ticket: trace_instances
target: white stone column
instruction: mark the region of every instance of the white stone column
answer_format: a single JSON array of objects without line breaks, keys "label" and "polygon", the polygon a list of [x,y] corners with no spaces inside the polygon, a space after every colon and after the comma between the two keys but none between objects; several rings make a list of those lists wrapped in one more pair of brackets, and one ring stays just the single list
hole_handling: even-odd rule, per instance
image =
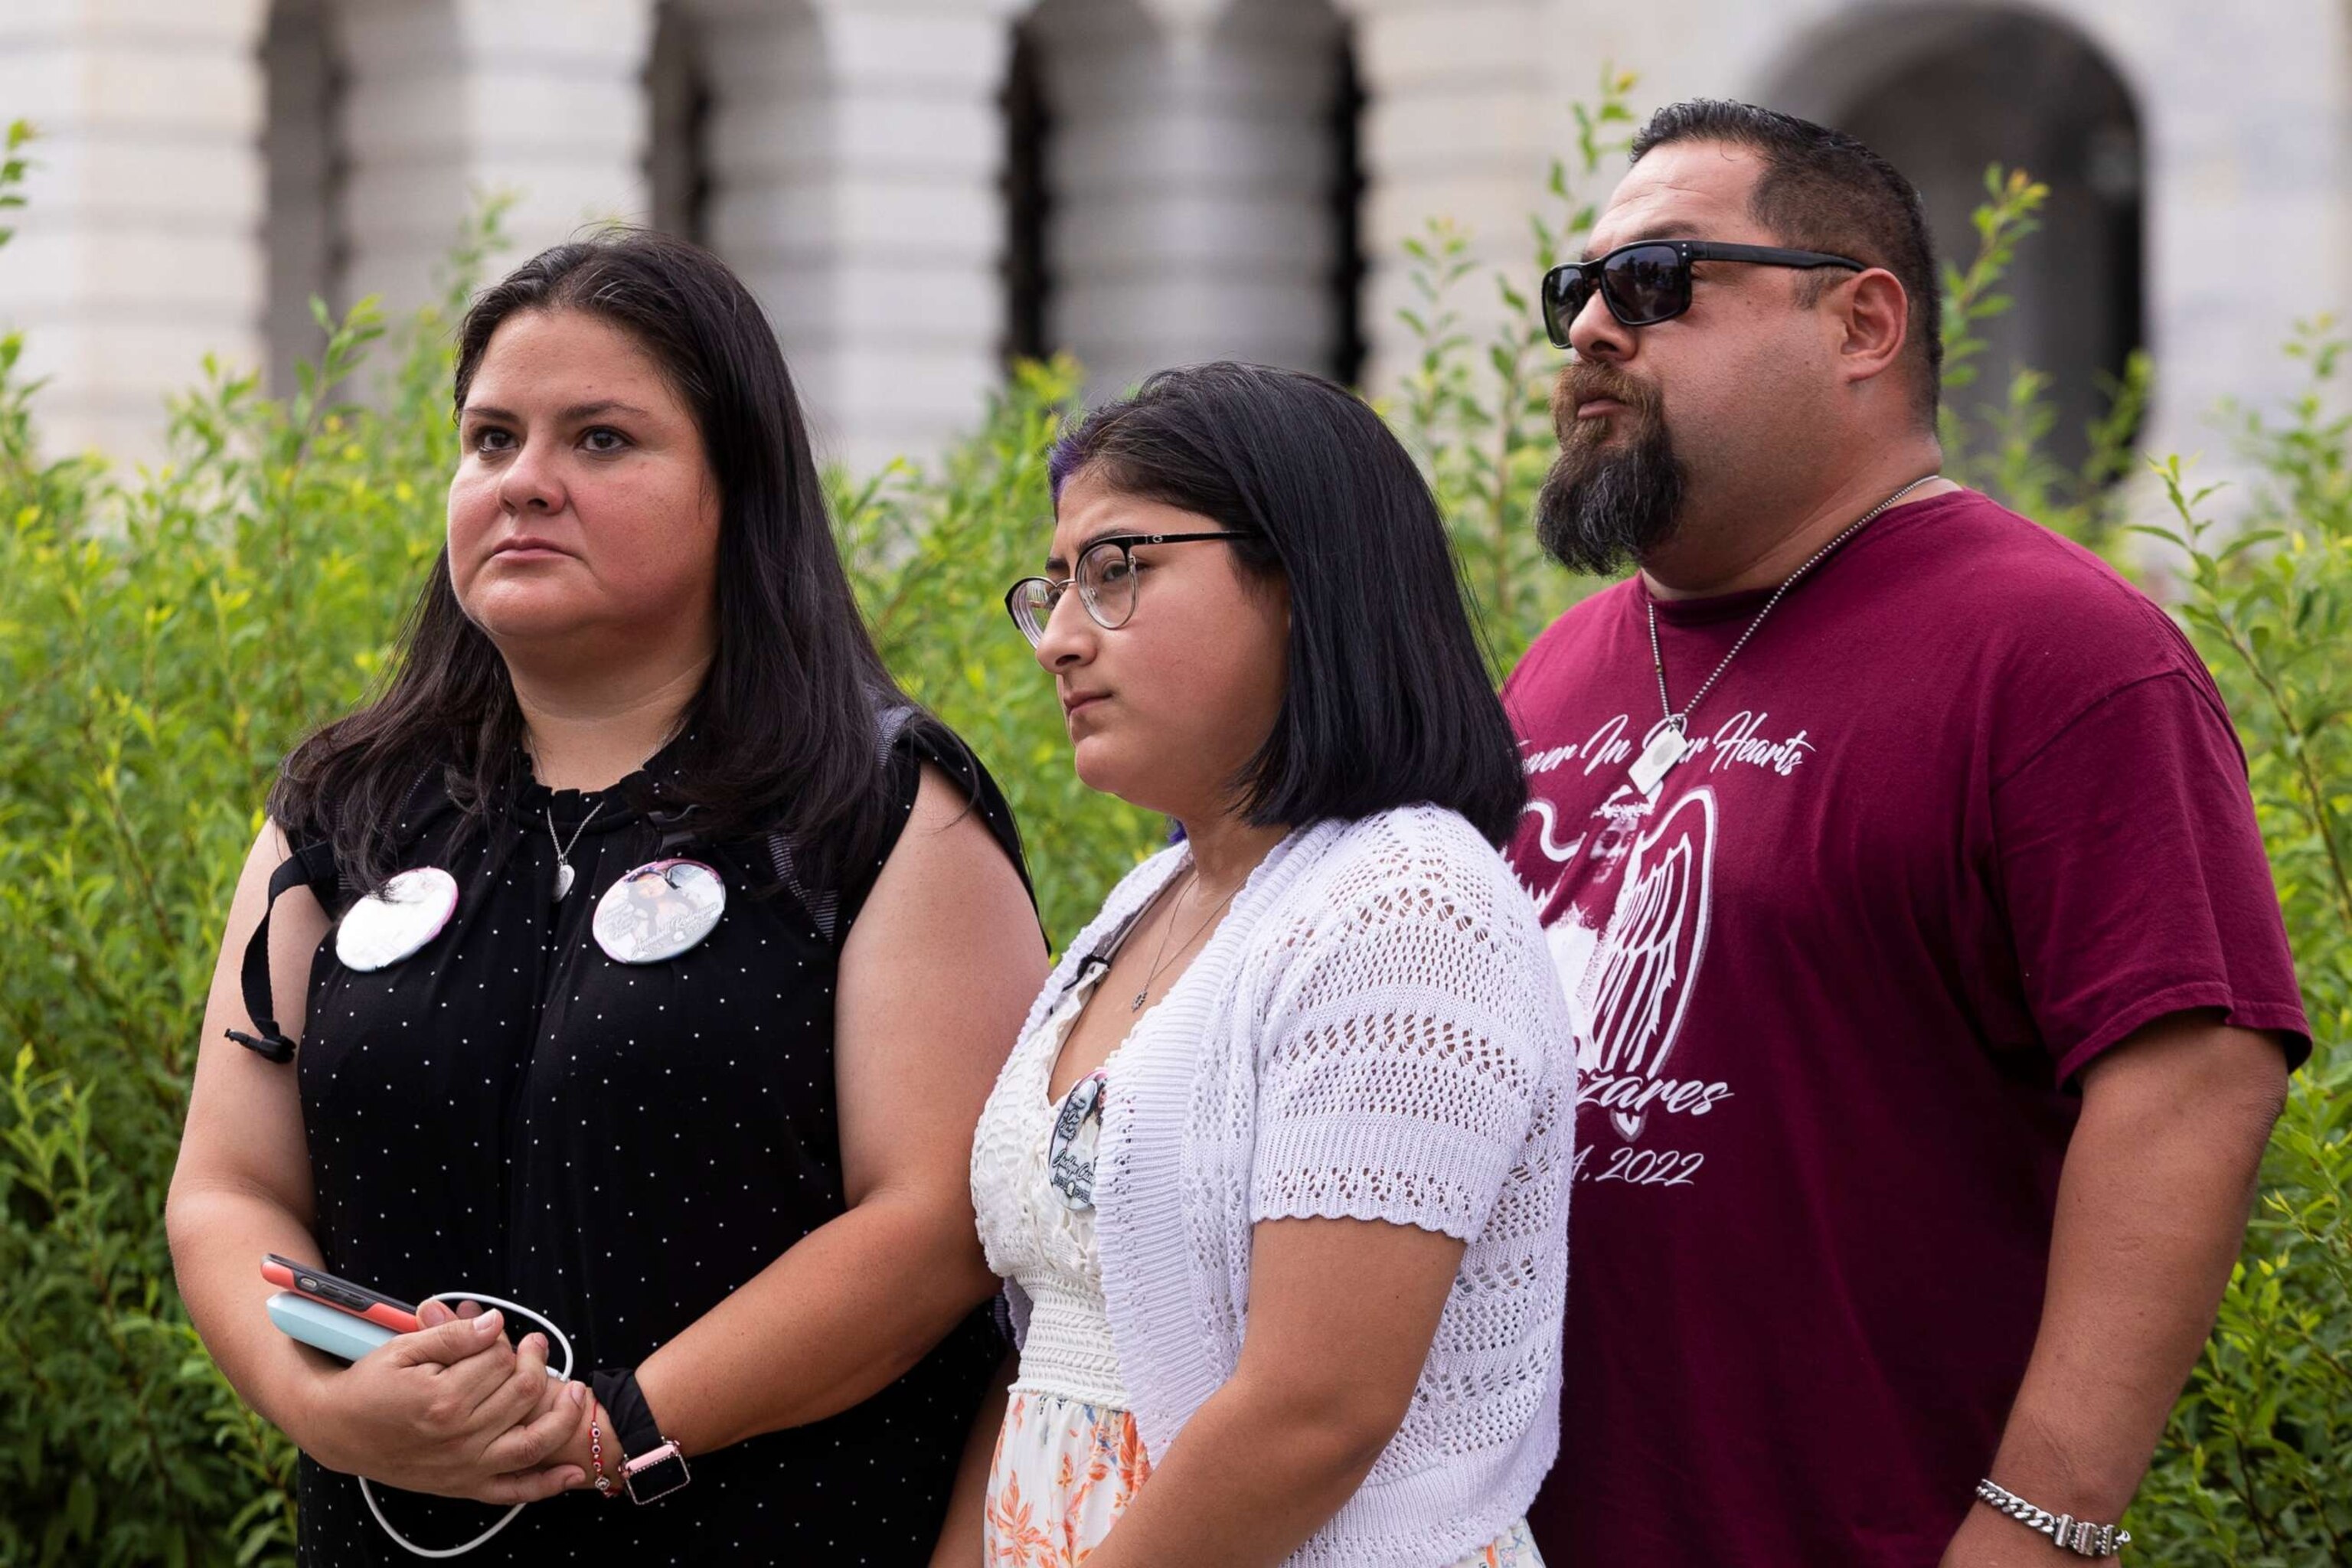
[{"label": "white stone column", "polygon": [[96,448],[127,460],[151,458],[160,449],[165,395],[196,383],[207,352],[234,363],[258,363],[262,261],[257,240],[264,196],[255,143],[261,110],[261,0],[9,0],[0,6],[0,116],[27,118],[40,129],[24,209],[6,217],[17,235],[0,253],[0,324],[27,333],[20,375],[51,381],[37,403],[41,436],[52,454]]},{"label": "white stone column", "polygon": [[709,242],[744,275],[776,322],[823,457],[870,472],[896,456],[930,456],[977,419],[985,395],[997,384],[1003,317],[1002,173],[1004,138],[1000,108],[1015,0],[714,0],[694,7],[712,100],[706,139],[710,177]]},{"label": "white stone column", "polygon": [[1048,158],[1049,337],[1087,363],[1091,395],[1114,394],[1156,368],[1230,355],[1327,372],[1336,345],[1331,189],[1337,174],[1329,122],[1339,78],[1339,21],[1324,0],[1049,0],[1034,19],[1053,132]]},{"label": "white stone column", "polygon": [[[1572,127],[1566,107],[1571,96],[1591,97],[1603,57],[1564,33],[1548,0],[1342,0],[1351,16],[1359,71],[1367,98],[1362,139],[1366,187],[1362,230],[1369,273],[1360,310],[1368,349],[1366,386],[1386,391],[1419,352],[1397,311],[1414,303],[1403,247],[1434,217],[1447,217],[1468,232],[1475,257],[1488,266],[1514,268],[1516,282],[1531,293],[1535,281],[1528,217],[1547,201],[1543,183],[1551,157],[1570,153]],[[1491,279],[1484,269],[1465,281],[1452,301],[1474,333],[1496,319],[1500,310]]]},{"label": "white stone column", "polygon": [[342,0],[339,19],[348,79],[342,131],[346,159],[347,297],[380,292],[395,312],[425,301],[466,217],[486,193],[510,193],[518,199],[505,220],[508,262],[570,237],[587,224],[637,215],[643,208],[645,121],[640,79],[651,39],[652,0]]}]

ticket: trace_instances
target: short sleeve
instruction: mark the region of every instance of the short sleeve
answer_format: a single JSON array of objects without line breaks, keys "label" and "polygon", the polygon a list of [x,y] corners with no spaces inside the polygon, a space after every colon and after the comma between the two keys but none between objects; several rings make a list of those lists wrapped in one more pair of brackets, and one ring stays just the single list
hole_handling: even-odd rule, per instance
[{"label": "short sleeve", "polygon": [[845,939],[912,816],[925,763],[939,769],[965,798],[1016,870],[1034,905],[1036,898],[1010,805],[991,774],[962,740],[929,716],[913,712],[890,736],[885,769],[890,801],[886,831],[870,863],[847,868],[837,890],[837,912],[832,917],[841,936]]},{"label": "short sleeve", "polygon": [[2277,1033],[2292,1067],[2309,1055],[2310,1043],[2279,906],[2251,799],[2243,757],[2218,697],[2198,674],[2179,671],[2137,680],[2096,702],[1994,788],[1993,818],[2001,876],[2025,997],[2063,1082],[2144,1025],[2181,1010],[2219,1009],[2233,1026]]},{"label": "short sleeve", "polygon": [[[1391,844],[1367,867],[1355,867],[1328,889],[1316,916],[1293,928],[1283,981],[1273,992],[1259,1066],[1256,1143],[1252,1163],[1250,1218],[1339,1217],[1381,1220],[1476,1239],[1528,1140],[1543,1077],[1542,994],[1532,985],[1551,984],[1531,912],[1507,905],[1513,893],[1498,868],[1462,864],[1442,853],[1406,852]],[[1474,853],[1493,859],[1493,850],[1473,838]]]}]

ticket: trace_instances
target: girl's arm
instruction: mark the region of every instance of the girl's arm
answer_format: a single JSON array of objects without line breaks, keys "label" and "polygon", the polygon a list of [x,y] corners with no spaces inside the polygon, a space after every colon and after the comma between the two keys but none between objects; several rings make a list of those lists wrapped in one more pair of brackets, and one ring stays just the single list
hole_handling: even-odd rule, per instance
[{"label": "girl's arm", "polygon": [[[1561,1081],[1567,1031],[1564,1001],[1521,893],[1483,843],[1416,858],[1409,880],[1379,858],[1347,866],[1319,894],[1329,922],[1291,950],[1259,1058],[1258,1113],[1248,1173],[1253,1226],[1245,1332],[1233,1374],[1189,1419],[1127,1511],[1089,1560],[1089,1568],[1280,1563],[1346,1505],[1407,1416],[1470,1238],[1481,1235],[1534,1135],[1553,1130],[1565,1108],[1547,1108],[1545,1084]],[[1334,1108],[1376,1107],[1374,1139]],[[1369,1169],[1394,1178],[1369,1198],[1350,1180]]]},{"label": "girl's arm", "polygon": [[1089,1568],[1215,1563],[1223,1565],[1278,1564],[1320,1528],[1353,1494],[1402,1422],[1435,1332],[1465,1244],[1441,1233],[1380,1221],[1313,1218],[1267,1220],[1254,1226],[1246,1334],[1234,1375],[1198,1409],[1103,1543],[1088,1559]]}]

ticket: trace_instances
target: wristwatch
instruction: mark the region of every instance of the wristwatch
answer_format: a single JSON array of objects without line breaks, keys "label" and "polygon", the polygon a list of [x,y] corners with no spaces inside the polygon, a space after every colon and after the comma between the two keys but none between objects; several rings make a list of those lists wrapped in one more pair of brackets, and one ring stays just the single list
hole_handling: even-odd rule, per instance
[{"label": "wristwatch", "polygon": [[627,1460],[623,1467],[623,1484],[633,1502],[641,1505],[648,1503],[685,1487],[690,1478],[682,1451],[676,1440],[665,1436],[657,1447]]},{"label": "wristwatch", "polygon": [[2051,1539],[2059,1548],[2085,1558],[2111,1558],[2119,1555],[2120,1548],[2131,1542],[2130,1533],[2115,1524],[2096,1524],[2064,1514],[2053,1514],[1986,1479],[1977,1483],[1976,1497],[2006,1516]]},{"label": "wristwatch", "polygon": [[611,1418],[614,1441],[627,1458],[619,1468],[622,1486],[633,1501],[642,1506],[687,1486],[690,1475],[679,1443],[661,1430],[631,1369],[604,1369],[591,1378],[594,1394]]}]

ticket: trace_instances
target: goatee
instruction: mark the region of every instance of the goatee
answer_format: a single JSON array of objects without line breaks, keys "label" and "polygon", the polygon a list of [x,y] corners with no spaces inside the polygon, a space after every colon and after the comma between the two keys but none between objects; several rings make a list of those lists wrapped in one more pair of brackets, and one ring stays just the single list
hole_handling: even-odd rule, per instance
[{"label": "goatee", "polygon": [[[1576,361],[1563,368],[1553,392],[1552,408],[1560,450],[1535,501],[1535,530],[1545,552],[1571,571],[1602,576],[1616,575],[1665,542],[1674,531],[1685,494],[1685,473],[1673,448],[1660,398],[1653,389],[1605,365]],[[1604,417],[1578,419],[1577,407],[1598,398],[1618,402],[1621,412]]]}]

